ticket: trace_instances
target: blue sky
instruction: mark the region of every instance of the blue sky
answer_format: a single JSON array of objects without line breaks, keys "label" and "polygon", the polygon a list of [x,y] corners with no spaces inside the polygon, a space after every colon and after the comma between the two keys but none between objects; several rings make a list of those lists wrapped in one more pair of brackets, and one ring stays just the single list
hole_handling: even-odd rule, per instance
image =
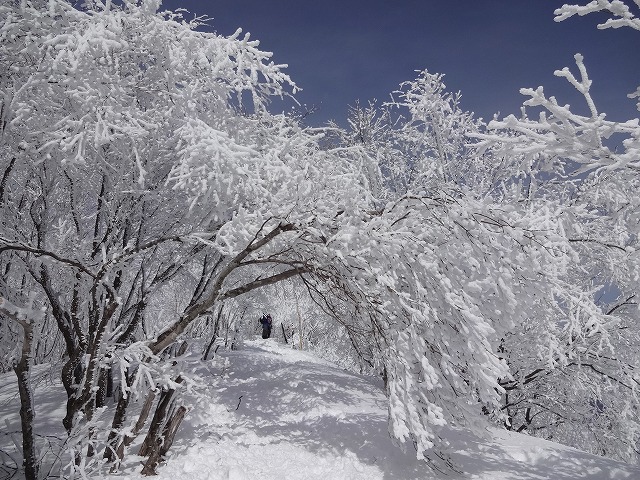
[{"label": "blue sky", "polygon": [[567,66],[575,68],[573,54],[582,53],[594,85],[592,91],[600,110],[608,113],[609,120],[624,120],[638,116],[634,101],[625,97],[640,85],[640,33],[629,29],[599,30],[595,27],[604,17],[600,14],[572,18],[560,23],[553,22],[553,10],[567,2],[552,0],[273,0],[173,0],[162,3],[167,8],[183,7],[192,12],[212,16],[211,28],[221,34],[229,35],[239,27],[261,42],[261,49],[274,52],[274,62],[288,64],[287,72],[303,90],[297,97],[301,103],[316,106],[318,110],[307,122],[318,126],[331,119],[344,124],[347,107],[358,99],[365,103],[370,98],[385,102],[401,82],[415,78],[415,70],[425,69],[433,73],[444,73],[447,89],[462,92],[462,108],[488,120],[498,111],[502,116],[517,112],[524,99],[519,93],[520,88],[544,85],[547,95],[555,95],[561,104],[570,103],[576,112],[585,112],[586,108],[566,82],[553,76],[554,70]]}]

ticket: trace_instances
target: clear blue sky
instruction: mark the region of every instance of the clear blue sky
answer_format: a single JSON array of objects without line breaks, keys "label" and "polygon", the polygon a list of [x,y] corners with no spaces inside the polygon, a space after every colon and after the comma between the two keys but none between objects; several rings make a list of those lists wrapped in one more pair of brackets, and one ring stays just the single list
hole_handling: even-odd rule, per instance
[{"label": "clear blue sky", "polygon": [[575,17],[560,23],[554,22],[553,9],[571,1],[540,0],[277,0],[173,0],[162,3],[165,8],[183,7],[192,12],[212,16],[211,29],[228,36],[239,27],[261,42],[261,49],[274,52],[274,62],[288,64],[287,72],[303,90],[297,97],[301,103],[318,106],[318,110],[307,122],[313,125],[321,125],[330,118],[344,124],[347,106],[358,99],[386,101],[399,84],[416,76],[414,71],[425,69],[433,73],[444,73],[447,89],[462,92],[462,108],[488,120],[498,111],[503,115],[518,112],[524,98],[519,93],[520,88],[544,85],[547,95],[555,95],[561,104],[570,103],[576,112],[584,112],[585,108],[566,82],[553,76],[554,70],[567,66],[575,68],[573,54],[582,53],[594,85],[592,91],[600,110],[607,112],[610,120],[624,120],[638,116],[634,101],[625,97],[640,85],[640,32],[629,29],[599,30],[595,26],[603,19],[602,15]]}]

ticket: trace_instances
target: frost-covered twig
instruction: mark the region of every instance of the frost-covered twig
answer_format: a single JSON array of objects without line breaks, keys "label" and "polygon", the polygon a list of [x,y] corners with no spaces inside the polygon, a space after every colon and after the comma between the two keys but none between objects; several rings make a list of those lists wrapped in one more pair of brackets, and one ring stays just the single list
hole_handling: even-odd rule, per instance
[{"label": "frost-covered twig", "polygon": [[[593,0],[585,5],[565,5],[555,10],[555,21],[559,22],[576,15],[584,16],[591,13],[605,11],[610,13],[615,18],[608,18],[605,22],[598,25],[598,29],[629,27],[640,31],[640,19],[631,11],[631,7],[620,0]],[[640,8],[640,2],[637,0],[633,0],[636,8]]]}]

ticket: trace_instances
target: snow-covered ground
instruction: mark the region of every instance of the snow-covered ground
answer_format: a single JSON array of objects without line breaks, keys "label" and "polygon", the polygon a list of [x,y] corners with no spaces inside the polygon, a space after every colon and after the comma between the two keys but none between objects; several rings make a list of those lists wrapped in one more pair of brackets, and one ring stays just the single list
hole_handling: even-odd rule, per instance
[{"label": "snow-covered ground", "polygon": [[[354,375],[310,354],[290,349],[273,341],[260,339],[246,342],[241,350],[222,353],[200,372],[208,389],[206,400],[190,412],[181,427],[166,462],[159,469],[159,480],[236,480],[287,479],[291,480],[458,479],[497,480],[640,479],[640,468],[599,457],[543,440],[495,429],[488,431],[485,439],[477,438],[462,430],[449,430],[447,436],[453,453],[449,459],[455,470],[445,468],[445,461],[439,461],[431,467],[415,458],[415,453],[411,447],[405,453],[391,443],[386,426],[386,402],[380,383],[367,377]],[[7,428],[16,430],[19,424],[17,405],[7,376],[3,376],[0,388],[0,420]],[[52,394],[37,397],[46,402],[38,405],[38,428],[51,429],[62,413]],[[132,455],[121,474],[110,476],[110,480],[147,478],[139,475],[140,459]],[[50,386],[42,386],[49,392],[53,392]]]}]

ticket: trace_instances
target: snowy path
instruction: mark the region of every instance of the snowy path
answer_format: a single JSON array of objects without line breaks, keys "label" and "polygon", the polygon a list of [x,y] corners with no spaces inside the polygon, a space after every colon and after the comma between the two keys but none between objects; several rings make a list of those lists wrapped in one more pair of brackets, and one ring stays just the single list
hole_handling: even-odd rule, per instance
[{"label": "snowy path", "polygon": [[[351,374],[310,354],[290,349],[271,340],[247,341],[241,350],[222,353],[210,362],[193,361],[208,389],[207,395],[186,417],[166,462],[159,469],[159,480],[404,480],[415,479],[450,480],[640,480],[640,469],[539,439],[492,429],[483,440],[462,431],[450,430],[447,437],[453,449],[452,461],[461,472],[438,473],[416,459],[412,448],[406,454],[393,445],[387,433],[386,402],[380,383],[372,379]],[[60,435],[64,393],[61,386],[41,384],[36,395],[36,432]],[[6,432],[19,430],[18,406],[14,374],[0,375],[0,421]],[[129,454],[122,473],[110,476],[110,480],[147,479],[139,475],[141,458]],[[6,435],[0,435],[0,444],[11,439]],[[0,452],[9,450],[9,445],[0,445]]]},{"label": "snowy path", "polygon": [[192,430],[196,437],[189,440],[192,445],[179,454],[175,451],[174,456],[161,471],[162,478],[216,479],[357,479],[400,478],[396,472],[411,476],[405,478],[422,478],[431,473],[419,461],[407,457],[392,445],[387,433],[385,399],[380,386],[372,384],[367,378],[355,376],[311,355],[283,347],[271,341],[258,340],[246,343],[242,350],[222,354],[230,361],[218,388],[212,388],[213,401],[209,408],[208,419],[191,420],[181,431]]},{"label": "snowy path", "polygon": [[[306,353],[288,349],[269,340],[254,340],[246,343],[242,350],[221,354],[228,360],[211,369],[217,374],[211,386],[211,402],[200,417],[190,416],[182,427],[172,453],[159,472],[161,479],[182,480],[286,480],[467,479],[505,480],[640,479],[640,469],[534,438],[502,431],[492,431],[489,439],[480,440],[461,433],[451,432],[449,439],[456,451],[451,460],[466,473],[438,473],[415,459],[412,451],[404,453],[392,444],[387,432],[385,398],[380,386],[365,377],[355,376]],[[139,475],[124,475],[129,479]]]}]

